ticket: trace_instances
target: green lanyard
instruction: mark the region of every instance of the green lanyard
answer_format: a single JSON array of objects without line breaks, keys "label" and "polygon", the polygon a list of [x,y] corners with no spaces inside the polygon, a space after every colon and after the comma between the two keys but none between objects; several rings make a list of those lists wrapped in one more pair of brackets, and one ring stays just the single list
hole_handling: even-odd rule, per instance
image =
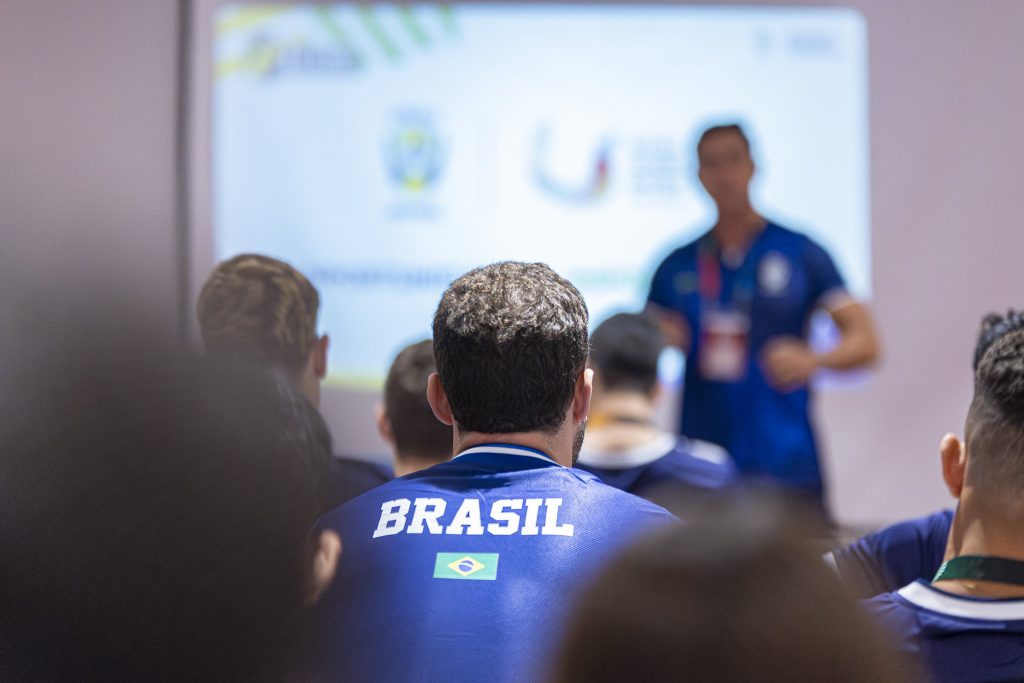
[{"label": "green lanyard", "polygon": [[939,569],[933,581],[957,579],[983,580],[1016,585],[1024,585],[1024,562],[1003,558],[983,556],[958,556],[944,563]]}]

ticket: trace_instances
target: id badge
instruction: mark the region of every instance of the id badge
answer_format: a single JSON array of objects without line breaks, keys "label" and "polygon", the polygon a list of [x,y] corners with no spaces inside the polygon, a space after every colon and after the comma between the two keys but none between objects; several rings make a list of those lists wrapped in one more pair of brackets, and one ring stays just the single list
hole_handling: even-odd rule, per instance
[{"label": "id badge", "polygon": [[749,316],[736,310],[724,309],[711,309],[702,313],[701,320],[700,350],[698,364],[701,376],[706,380],[720,382],[736,382],[746,378],[749,348],[748,339],[750,324]]}]

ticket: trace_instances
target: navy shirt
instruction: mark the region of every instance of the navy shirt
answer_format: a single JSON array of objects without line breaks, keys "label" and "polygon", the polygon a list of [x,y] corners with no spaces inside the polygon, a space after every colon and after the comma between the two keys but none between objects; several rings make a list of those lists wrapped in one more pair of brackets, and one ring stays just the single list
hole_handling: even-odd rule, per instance
[{"label": "navy shirt", "polygon": [[816,445],[809,417],[809,389],[803,388],[783,393],[771,387],[762,368],[760,356],[767,342],[780,336],[805,337],[811,316],[827,295],[845,293],[844,283],[827,251],[806,236],[769,222],[752,244],[743,263],[732,269],[717,260],[720,288],[718,306],[736,305],[738,287],[749,281],[752,290],[749,305],[750,322],[746,373],[739,381],[724,382],[705,379],[693,359],[700,358],[702,298],[698,270],[700,244],[711,232],[671,253],[654,272],[648,301],[681,314],[691,330],[691,345],[685,370],[681,433],[724,446],[742,472],[771,476],[776,480],[821,496],[822,484]]},{"label": "navy shirt", "polygon": [[878,618],[893,640],[894,645],[904,652],[918,658],[936,681],[976,682],[1024,681],[1024,599],[1001,600],[965,597],[943,591],[920,579],[897,591],[878,596],[865,603]]},{"label": "navy shirt", "polygon": [[666,510],[601,483],[594,475],[561,466],[539,451],[516,446],[489,445],[471,448],[451,460],[380,486],[321,518],[320,527],[338,530],[343,548],[336,579],[320,601],[315,662],[319,679],[360,681],[522,681],[545,680],[578,592],[617,549],[641,532],[675,520]]},{"label": "navy shirt", "polygon": [[932,580],[942,563],[954,514],[951,510],[944,510],[927,516],[898,523],[862,537],[847,547],[833,551],[830,556],[841,578],[858,597],[867,598],[883,593],[897,590],[918,579]]},{"label": "navy shirt", "polygon": [[737,479],[737,471],[727,453],[718,446],[666,434],[661,437],[632,449],[619,452],[589,451],[585,444],[576,466],[599,477],[604,483],[632,494],[645,497],[661,489],[680,485],[694,488],[714,490],[725,488]]},{"label": "navy shirt", "polygon": [[393,479],[393,475],[389,468],[379,464],[353,458],[339,457],[334,457],[331,462],[327,509],[333,509],[371,489]]}]

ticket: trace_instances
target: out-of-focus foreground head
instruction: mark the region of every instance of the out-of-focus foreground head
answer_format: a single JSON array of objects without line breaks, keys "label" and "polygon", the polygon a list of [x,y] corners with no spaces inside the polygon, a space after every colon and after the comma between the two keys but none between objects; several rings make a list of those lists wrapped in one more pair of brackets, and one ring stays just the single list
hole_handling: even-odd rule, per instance
[{"label": "out-of-focus foreground head", "polygon": [[433,344],[431,340],[424,340],[405,347],[396,356],[389,370],[384,387],[384,405],[377,419],[381,434],[393,447],[395,476],[401,476],[451,459],[453,446],[452,428],[436,419],[427,399],[427,384],[429,376],[435,371]]},{"label": "out-of-focus foreground head", "polygon": [[880,633],[802,538],[811,527],[792,519],[789,509],[776,500],[754,495],[756,502],[712,503],[690,524],[670,527],[638,542],[604,571],[586,595],[572,623],[555,680],[730,681],[825,681],[913,680],[912,672],[888,650]]},{"label": "out-of-focus foreground head", "polygon": [[454,281],[442,296],[433,320],[433,344],[438,373],[459,431],[492,434],[541,431],[556,432],[563,424],[588,355],[588,311],[577,288],[542,263],[501,262],[472,270]]},{"label": "out-of-focus foreground head", "polygon": [[285,371],[298,389],[317,406],[320,398],[319,382],[326,374],[327,337],[317,337],[318,292],[304,275],[287,263],[264,255],[242,254],[220,263],[209,276],[198,297],[196,312],[203,341],[208,353],[246,360],[257,365]]},{"label": "out-of-focus foreground head", "polygon": [[658,360],[666,345],[665,338],[655,318],[651,314],[620,313],[610,317],[597,326],[591,336],[590,364],[595,370],[595,387],[600,390],[641,393],[650,396],[654,394],[658,383]]},{"label": "out-of-focus foreground head", "polygon": [[312,537],[309,530],[321,510],[326,461],[314,422],[316,411],[283,381],[260,371],[182,356],[152,334],[120,325],[104,310],[102,330],[66,327],[3,346],[0,367],[4,380],[0,436],[0,677],[4,680],[260,680],[281,675],[304,618],[305,605],[332,578],[338,538]]}]

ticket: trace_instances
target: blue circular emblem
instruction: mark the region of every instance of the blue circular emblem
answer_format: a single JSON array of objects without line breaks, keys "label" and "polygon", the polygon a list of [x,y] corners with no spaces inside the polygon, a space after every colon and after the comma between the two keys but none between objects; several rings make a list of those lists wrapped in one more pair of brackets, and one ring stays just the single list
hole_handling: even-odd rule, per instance
[{"label": "blue circular emblem", "polygon": [[466,573],[471,572],[475,567],[475,563],[471,560],[467,559],[459,562],[458,567],[460,571]]}]

